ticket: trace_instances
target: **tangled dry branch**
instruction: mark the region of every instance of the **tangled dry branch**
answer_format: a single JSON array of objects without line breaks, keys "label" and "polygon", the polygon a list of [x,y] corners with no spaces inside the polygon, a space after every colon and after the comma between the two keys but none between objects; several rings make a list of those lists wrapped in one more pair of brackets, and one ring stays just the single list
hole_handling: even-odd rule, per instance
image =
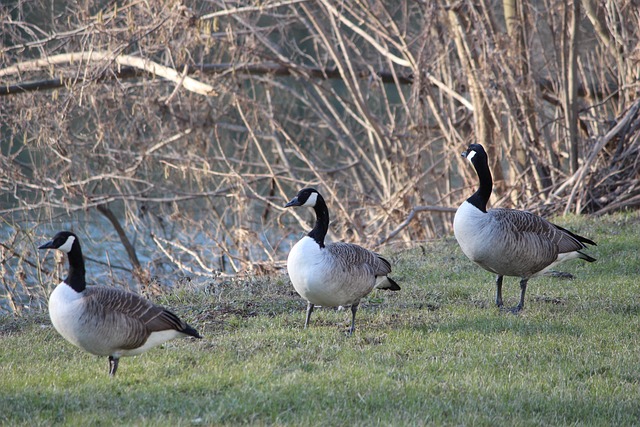
[{"label": "tangled dry branch", "polygon": [[[638,42],[640,13],[631,0],[581,3],[589,6],[578,33],[573,2],[458,1],[446,6],[438,2],[341,2],[298,0],[249,1],[240,5],[221,0],[168,3],[158,0],[117,3],[102,1],[53,4],[51,11],[38,2],[1,3],[0,22],[4,45],[0,47],[0,136],[0,212],[12,244],[0,264],[5,278],[39,265],[32,250],[36,236],[51,228],[72,228],[110,248],[129,246],[117,257],[115,252],[91,254],[105,275],[117,276],[119,268],[149,270],[151,276],[137,278],[140,282],[180,274],[216,279],[217,275],[280,268],[288,248],[313,219],[304,212],[285,212],[281,205],[303,186],[320,186],[332,209],[331,237],[381,249],[388,245],[402,247],[449,233],[453,210],[476,186],[475,174],[458,154],[471,142],[482,142],[490,152],[496,187],[492,204],[555,213],[572,212],[600,214],[639,206]],[[513,13],[504,21],[507,5]]]}]

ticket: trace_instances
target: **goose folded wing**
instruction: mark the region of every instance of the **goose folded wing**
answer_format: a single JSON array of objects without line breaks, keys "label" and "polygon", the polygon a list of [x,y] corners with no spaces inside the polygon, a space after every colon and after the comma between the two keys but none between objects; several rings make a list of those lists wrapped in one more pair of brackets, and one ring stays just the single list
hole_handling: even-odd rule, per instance
[{"label": "goose folded wing", "polygon": [[509,222],[513,229],[513,234],[521,237],[522,239],[527,240],[526,245],[538,244],[542,244],[546,246],[546,242],[551,243],[556,249],[555,253],[566,253],[576,251],[586,247],[579,239],[588,240],[576,235],[561,227],[555,225],[541,217],[530,212],[507,209],[494,209],[496,212],[496,217]]},{"label": "goose folded wing", "polygon": [[141,346],[146,340],[151,332],[170,330],[183,330],[187,325],[175,315],[167,310],[136,294],[115,288],[99,287],[87,287],[91,292],[87,294],[88,300],[94,307],[94,311],[101,312],[101,317],[105,318],[104,325],[110,325],[111,335],[117,334],[123,348],[129,349]]},{"label": "goose folded wing", "polygon": [[351,274],[358,274],[380,276],[385,276],[391,272],[391,267],[388,261],[381,257],[377,254],[360,246],[353,244],[341,242],[337,242],[327,246],[329,251],[333,258],[343,271],[347,271]]}]

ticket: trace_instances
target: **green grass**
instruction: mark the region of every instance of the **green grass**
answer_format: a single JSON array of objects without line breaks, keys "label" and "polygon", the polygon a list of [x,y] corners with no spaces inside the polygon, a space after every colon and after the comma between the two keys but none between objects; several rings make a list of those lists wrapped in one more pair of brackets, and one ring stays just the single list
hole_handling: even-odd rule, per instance
[{"label": "green grass", "polygon": [[[573,260],[560,268],[575,275],[573,281],[547,277],[531,279],[524,311],[518,316],[499,311],[494,305],[494,276],[468,262],[451,237],[406,251],[386,254],[395,265],[394,276],[404,289],[396,293],[376,291],[360,305],[355,335],[346,337],[351,312],[316,309],[309,330],[302,329],[306,304],[296,295],[285,277],[259,278],[213,283],[198,291],[183,288],[157,301],[174,309],[206,335],[202,341],[175,340],[135,358],[122,358],[116,379],[107,376],[107,360],[83,352],[64,341],[52,328],[45,313],[34,313],[18,319],[0,319],[0,423],[7,425],[238,425],[627,425],[640,423],[640,253],[640,216],[635,213],[601,218],[560,218],[556,222],[599,242],[588,252],[599,260],[593,264]],[[519,295],[518,278],[504,278],[505,305],[516,305]]]}]

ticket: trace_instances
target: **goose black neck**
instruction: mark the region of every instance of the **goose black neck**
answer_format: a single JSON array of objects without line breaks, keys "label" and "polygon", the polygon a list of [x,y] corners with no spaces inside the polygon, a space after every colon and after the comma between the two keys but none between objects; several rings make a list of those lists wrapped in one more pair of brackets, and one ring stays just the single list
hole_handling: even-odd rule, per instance
[{"label": "goose black neck", "polygon": [[322,249],[325,245],[324,240],[328,230],[329,222],[329,214],[328,209],[324,200],[321,195],[318,194],[314,210],[316,214],[316,222],[314,227],[308,234],[308,236],[314,239]]},{"label": "goose black neck", "polygon": [[76,239],[73,244],[71,249],[68,254],[69,267],[68,276],[63,280],[72,288],[78,292],[82,292],[86,287],[84,262],[81,247]]},{"label": "goose black neck", "polygon": [[486,157],[480,158],[478,157],[472,162],[479,178],[479,188],[472,196],[467,199],[468,202],[484,212],[486,212],[486,207],[492,192],[492,188],[493,184],[492,177]]}]

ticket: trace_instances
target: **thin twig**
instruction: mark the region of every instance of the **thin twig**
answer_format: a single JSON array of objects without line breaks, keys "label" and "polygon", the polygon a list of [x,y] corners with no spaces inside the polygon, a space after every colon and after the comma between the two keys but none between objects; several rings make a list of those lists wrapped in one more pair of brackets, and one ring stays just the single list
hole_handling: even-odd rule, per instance
[{"label": "thin twig", "polygon": [[380,239],[376,244],[376,246],[380,246],[393,238],[403,230],[415,217],[417,213],[426,211],[446,213],[454,213],[458,210],[456,208],[437,206],[415,206],[410,212],[406,219],[395,229],[390,233],[386,236]]}]

